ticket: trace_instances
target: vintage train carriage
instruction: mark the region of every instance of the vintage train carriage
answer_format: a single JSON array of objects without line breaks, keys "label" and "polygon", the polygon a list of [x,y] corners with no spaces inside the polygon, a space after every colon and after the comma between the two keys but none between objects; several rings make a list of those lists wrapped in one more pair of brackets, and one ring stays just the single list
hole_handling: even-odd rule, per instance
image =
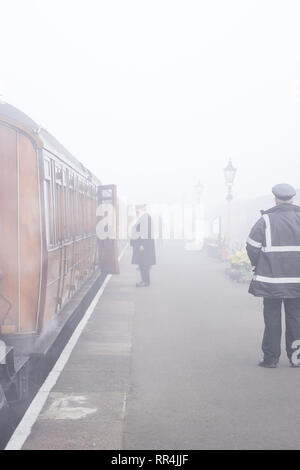
[{"label": "vintage train carriage", "polygon": [[42,129],[26,115],[10,105],[4,103],[0,105],[0,218],[1,223],[0,234],[0,334],[2,338],[15,338],[15,344],[20,337],[32,337],[38,334],[54,315],[58,314],[62,308],[82,284],[93,272],[100,270],[99,261],[99,248],[95,231],[96,221],[97,193],[100,181],[94,176],[46,131]]}]

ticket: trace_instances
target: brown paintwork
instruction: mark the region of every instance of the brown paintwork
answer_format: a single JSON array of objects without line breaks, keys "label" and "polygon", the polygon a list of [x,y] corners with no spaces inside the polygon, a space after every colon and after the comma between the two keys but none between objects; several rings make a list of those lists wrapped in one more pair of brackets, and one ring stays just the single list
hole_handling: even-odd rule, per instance
[{"label": "brown paintwork", "polygon": [[[0,282],[0,293],[6,296],[12,304],[12,308],[9,315],[5,323],[16,331],[18,326],[18,273],[17,269],[18,263],[18,249],[17,230],[18,226],[17,219],[17,132],[13,129],[0,123],[0,164],[1,166],[0,175],[0,267],[4,277]],[[2,315],[0,313],[0,323],[2,319]]]},{"label": "brown paintwork", "polygon": [[[100,268],[99,245],[95,233],[96,222],[97,188],[91,179],[87,179],[70,167],[68,161],[64,162],[61,154],[57,157],[43,148],[43,142],[31,131],[4,117],[0,117],[0,236],[0,292],[12,302],[12,308],[1,331],[2,334],[23,333],[32,333],[42,330],[48,322],[66,303],[94,270]],[[48,247],[46,237],[44,181],[44,155],[48,158],[51,164],[53,177],[55,166],[62,167],[69,186],[69,177],[75,181],[76,198],[80,199],[79,212],[79,221],[73,204],[69,209],[71,228],[69,235],[65,234],[64,218],[64,208],[65,200],[62,193],[56,200],[56,213],[59,220],[52,218],[51,226],[56,227],[54,245]],[[104,264],[101,269],[118,272],[116,241],[110,248],[109,243],[102,247]],[[1,303],[0,316],[0,325],[3,318],[3,309]],[[116,205],[116,192],[114,187],[112,194]],[[56,187],[54,182],[52,188],[56,193]],[[49,216],[54,217],[54,209]]]},{"label": "brown paintwork", "polygon": [[19,172],[20,176],[19,191],[20,253],[20,322],[19,329],[23,332],[31,332],[36,331],[38,309],[39,291],[41,264],[41,236],[40,221],[39,198],[39,186],[36,150],[29,139],[21,133],[19,136]]},{"label": "brown paintwork", "polygon": [[39,306],[38,331],[41,330],[44,323],[44,317],[46,298],[47,288],[46,290],[47,283],[48,261],[48,253],[46,237],[45,218],[45,204],[43,203],[44,199],[44,184],[43,186],[44,179],[44,166],[43,153],[41,149],[39,149],[38,154],[38,158],[40,181],[40,195],[41,201],[40,205],[41,213],[41,225],[42,231],[41,235],[42,247],[42,262],[41,283],[40,306]]},{"label": "brown paintwork", "polygon": [[38,149],[43,148],[43,143],[39,137],[27,128],[20,124],[6,117],[4,118],[3,119],[0,115],[0,125],[8,126],[9,127],[15,130],[21,131],[22,132],[30,138],[32,142],[34,142],[36,146]]},{"label": "brown paintwork", "polygon": [[46,300],[43,326],[54,315],[56,311],[57,301],[57,297],[59,285],[60,267],[60,250],[56,249],[48,252],[48,266],[47,277],[46,296]]},{"label": "brown paintwork", "polygon": [[40,271],[41,260],[39,200],[38,185],[37,157],[36,148],[30,138],[16,129],[0,124],[0,159],[2,169],[0,179],[0,213],[1,221],[0,264],[4,276],[0,286],[1,293],[7,297],[12,304],[12,309],[5,323],[18,333],[35,332],[38,310]]},{"label": "brown paintwork", "polygon": [[45,309],[43,319],[43,328],[53,316],[55,314],[57,299],[57,295],[58,281],[56,281],[56,282],[52,284],[47,286],[46,292],[46,296]]}]

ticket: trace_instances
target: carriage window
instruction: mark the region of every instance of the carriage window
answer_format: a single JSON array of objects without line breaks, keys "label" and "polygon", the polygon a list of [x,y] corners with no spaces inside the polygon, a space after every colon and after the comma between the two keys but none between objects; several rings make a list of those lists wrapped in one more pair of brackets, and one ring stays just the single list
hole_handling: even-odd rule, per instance
[{"label": "carriage window", "polygon": [[87,233],[87,190],[86,182],[84,181],[83,180],[82,189],[82,212],[81,210],[82,218],[82,231],[83,235],[86,235]]},{"label": "carriage window", "polygon": [[81,238],[82,236],[84,231],[83,226],[83,182],[80,178],[79,180],[78,193],[78,234]]},{"label": "carriage window", "polygon": [[77,238],[79,237],[79,189],[78,178],[76,175],[75,179],[74,196],[74,233]]},{"label": "carriage window", "polygon": [[44,168],[45,178],[46,180],[50,180],[51,178],[51,172],[50,161],[46,159],[44,159]]},{"label": "carriage window", "polygon": [[75,234],[74,229],[74,176],[72,172],[69,172],[69,211],[70,215],[69,220],[69,232],[70,238],[74,238]]},{"label": "carriage window", "polygon": [[56,202],[56,228],[57,242],[61,242],[63,238],[63,220],[64,216],[63,209],[63,185],[62,183],[63,175],[61,166],[57,165],[55,165],[55,174]]},{"label": "carriage window", "polygon": [[70,194],[68,173],[65,169],[63,172],[63,177],[64,197],[64,236],[65,240],[69,240],[70,238]]},{"label": "carriage window", "polygon": [[91,186],[88,186],[87,197],[86,196],[87,206],[87,213],[86,211],[87,218],[87,222],[86,220],[87,226],[87,234],[90,234],[91,232],[91,216],[90,218],[91,212]]},{"label": "carriage window", "polygon": [[97,199],[97,193],[96,188],[93,184],[92,192],[92,196],[91,213],[91,231],[94,235],[95,234],[96,220]]},{"label": "carriage window", "polygon": [[46,236],[47,244],[51,246],[54,242],[53,235],[53,223],[52,225],[53,215],[52,193],[51,190],[51,168],[50,161],[44,158],[44,171],[45,177],[44,182],[45,204],[45,214]]}]

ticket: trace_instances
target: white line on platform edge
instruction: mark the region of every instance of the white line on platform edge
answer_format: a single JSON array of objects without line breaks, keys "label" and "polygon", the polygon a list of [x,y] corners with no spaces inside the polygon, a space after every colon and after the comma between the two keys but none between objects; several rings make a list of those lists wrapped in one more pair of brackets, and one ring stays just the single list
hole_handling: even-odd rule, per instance
[{"label": "white line on platform edge", "polygon": [[[81,334],[90,318],[104,291],[112,276],[113,275],[108,275],[90,305],[71,337],[49,374],[34,398],[19,424],[11,437],[4,450],[21,450],[23,446],[30,434],[32,428],[44,406],[49,395],[52,389],[56,383],[68,360]],[[120,262],[129,245],[126,244],[119,257]]]}]

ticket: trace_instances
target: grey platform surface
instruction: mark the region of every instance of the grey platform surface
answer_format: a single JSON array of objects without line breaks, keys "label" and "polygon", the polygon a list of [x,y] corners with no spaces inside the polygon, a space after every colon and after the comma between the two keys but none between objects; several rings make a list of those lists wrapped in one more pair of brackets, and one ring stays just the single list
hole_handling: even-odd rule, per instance
[{"label": "grey platform surface", "polygon": [[300,449],[300,405],[297,392],[300,382],[300,370],[290,368],[284,353],[278,369],[263,369],[256,366],[261,354],[260,348],[263,329],[261,300],[247,294],[247,286],[234,283],[225,277],[223,264],[199,252],[185,251],[182,243],[166,243],[158,249],[158,265],[152,269],[152,284],[149,288],[135,289],[138,272],[130,263],[130,251],[125,255],[120,276],[113,277],[107,287],[48,400],[23,449],[158,449]]},{"label": "grey platform surface", "polygon": [[121,449],[123,445],[124,416],[126,407],[126,399],[130,384],[130,377],[132,346],[132,332],[135,307],[134,299],[136,276],[135,268],[129,264],[129,252],[122,266],[122,275],[112,277],[76,345],[69,360],[59,378],[48,399],[23,448],[30,449]]}]

